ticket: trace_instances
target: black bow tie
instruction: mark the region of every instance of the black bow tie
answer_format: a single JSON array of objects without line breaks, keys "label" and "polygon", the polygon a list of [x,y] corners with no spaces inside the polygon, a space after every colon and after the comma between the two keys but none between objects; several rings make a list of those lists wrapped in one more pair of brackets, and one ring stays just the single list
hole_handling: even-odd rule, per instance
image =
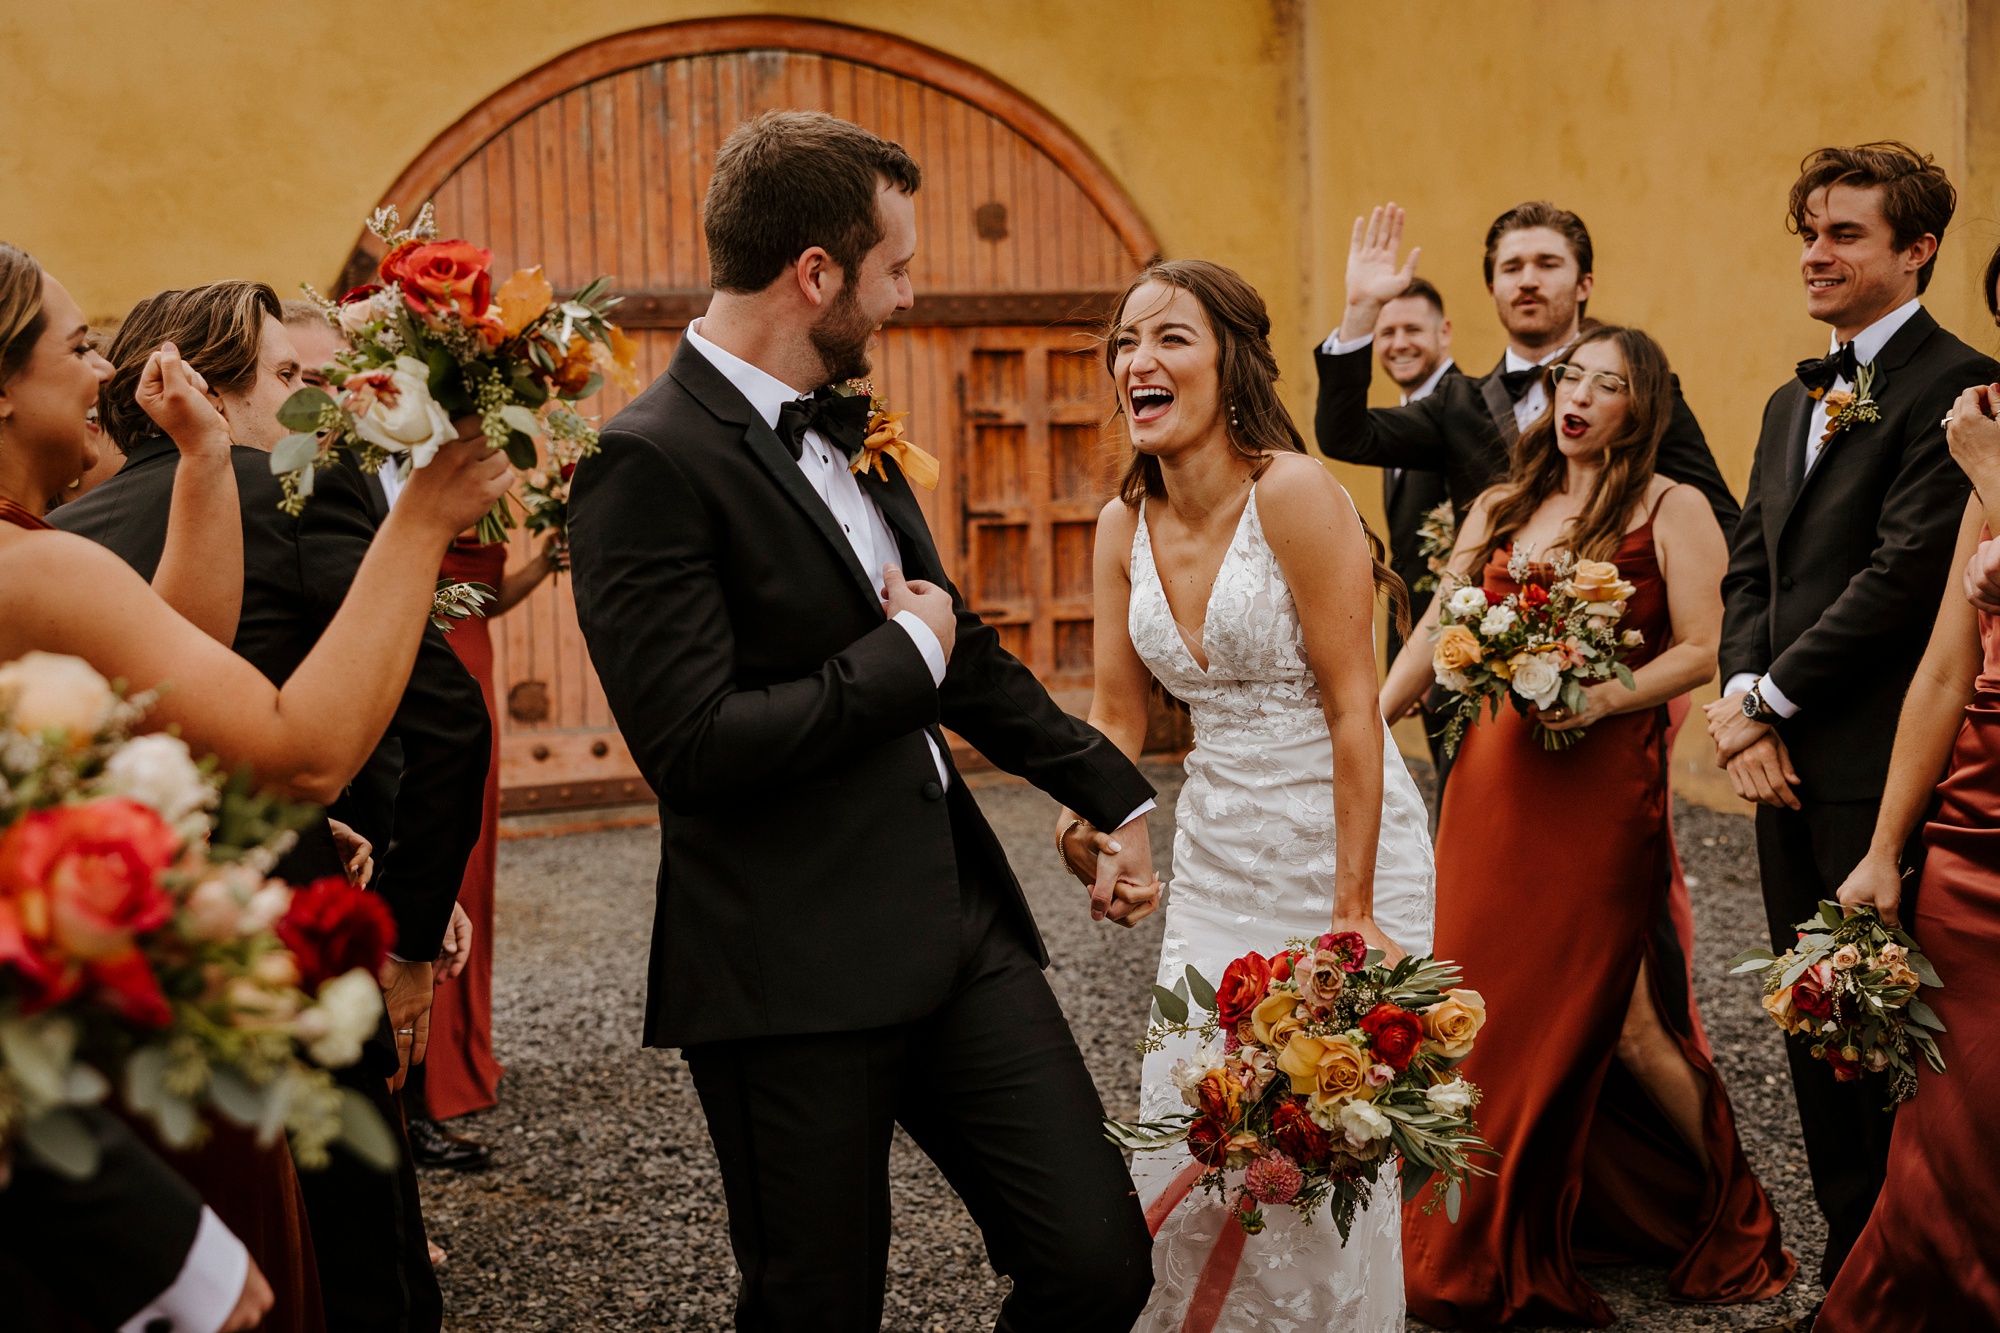
[{"label": "black bow tie", "polygon": [[809,397],[785,403],[781,408],[775,430],[796,461],[802,457],[806,430],[815,430],[842,450],[850,462],[859,454],[865,441],[871,399],[865,394],[842,395],[824,386]]},{"label": "black bow tie", "polygon": [[1544,368],[1540,366],[1531,366],[1524,369],[1503,371],[1500,376],[1502,384],[1512,401],[1518,403],[1529,391],[1531,387],[1543,373]]},{"label": "black bow tie", "polygon": [[1804,360],[1798,363],[1796,370],[1797,378],[1817,397],[1823,396],[1833,385],[1837,379],[1844,379],[1851,384],[1857,381],[1858,366],[1854,343],[1850,341],[1825,358]]}]

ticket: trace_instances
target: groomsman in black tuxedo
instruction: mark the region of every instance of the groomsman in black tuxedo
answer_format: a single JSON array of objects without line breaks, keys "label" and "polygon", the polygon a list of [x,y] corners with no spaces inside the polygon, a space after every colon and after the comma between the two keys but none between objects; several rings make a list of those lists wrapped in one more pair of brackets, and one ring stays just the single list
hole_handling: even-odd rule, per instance
[{"label": "groomsman in black tuxedo", "polygon": [[889,1238],[888,1150],[900,1123],[967,1202],[996,1269],[1013,1280],[999,1330],[1128,1330],[1152,1285],[1151,1242],[1122,1157],[1102,1136],[1100,1099],[1045,977],[1041,937],[1000,845],[955,769],[941,726],[1050,793],[1100,832],[1070,830],[1065,856],[1098,860],[1092,915],[1132,923],[1157,901],[1144,823],[1153,789],[1106,738],[1064,712],[953,589],[899,462],[857,472],[869,403],[831,388],[867,373],[874,330],[911,300],[919,166],[897,145],[821,113],[770,112],[738,128],[719,150],[703,211],[714,296],[658,380],[612,421],[573,479],[571,539],[577,614],[615,718],[661,803],[662,846],[644,1041],[684,1049],[720,1164],[740,1285],[738,1329],[871,1331],[880,1327]]},{"label": "groomsman in black tuxedo", "polygon": [[[301,366],[274,293],[262,284],[222,283],[148,298],[129,314],[109,352],[117,371],[101,398],[104,428],[127,457],[119,473],[50,516],[58,526],[106,545],[149,579],[162,554],[178,451],[136,406],[132,391],[150,350],[168,339],[206,380],[230,430],[243,525],[245,588],[233,649],[279,684],[298,667],[340,607],[378,526],[352,469],[323,469],[313,495],[296,518],[282,513],[268,452],[285,433],[275,410],[300,383]],[[334,1076],[370,1098],[402,1139],[402,1120],[391,1088],[412,1058],[421,1059],[431,1005],[433,968],[481,822],[491,729],[481,692],[437,630],[427,627],[409,685],[386,737],[333,812],[374,844],[374,889],[390,907],[398,926],[395,952],[383,978],[388,1019],[359,1062]],[[326,1170],[300,1173],[331,1333],[391,1328],[417,1333],[441,1327],[442,1301],[430,1263],[410,1151],[404,1140],[398,1170],[384,1174],[339,1150]],[[307,829],[279,872],[296,883],[345,872],[341,857],[324,822]]]},{"label": "groomsman in black tuxedo", "polygon": [[[1594,285],[1592,241],[1580,217],[1546,202],[1532,201],[1511,208],[1492,223],[1485,240],[1484,274],[1509,343],[1499,363],[1485,377],[1447,376],[1428,397],[1393,408],[1369,409],[1370,358],[1366,355],[1385,305],[1403,295],[1415,274],[1419,249],[1399,264],[1404,211],[1392,203],[1355,222],[1347,270],[1345,318],[1315,353],[1320,385],[1314,430],[1319,448],[1331,459],[1380,467],[1419,469],[1443,474],[1452,503],[1461,517],[1479,493],[1506,475],[1512,445],[1549,404],[1543,369],[1574,342]],[[1725,534],[1732,531],[1739,511],[1675,379],[1673,418],[1658,451],[1657,472],[1697,487],[1708,499]]]},{"label": "groomsman in black tuxedo", "polygon": [[[1933,161],[1898,142],[1811,153],[1790,193],[1790,224],[1802,240],[1801,269],[1808,313],[1832,329],[1828,356],[1806,362],[1767,402],[1745,505],[1725,582],[1724,697],[1707,708],[1717,752],[1740,796],[1756,802],[1759,861],[1773,947],[1794,943],[1795,925],[1835,892],[1867,848],[1888,766],[1902,698],[1924,650],[1970,488],[1948,454],[1942,420],[1964,388],[2000,379],[2000,366],[1941,328],[1920,303],[1956,202],[1952,185]],[[1891,1124],[1880,1080],[1841,1083],[1794,1038],[1789,1056],[1815,1191],[1830,1232],[1820,1275],[1830,1283],[1866,1221],[1883,1178]]]}]

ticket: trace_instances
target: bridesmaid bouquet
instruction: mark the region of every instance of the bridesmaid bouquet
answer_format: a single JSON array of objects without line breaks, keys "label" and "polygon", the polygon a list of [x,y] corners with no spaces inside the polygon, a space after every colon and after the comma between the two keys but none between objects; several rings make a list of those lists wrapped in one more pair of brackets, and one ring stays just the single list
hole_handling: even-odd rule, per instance
[{"label": "bridesmaid bouquet", "polygon": [[1946,1028],[1918,994],[1919,988],[1942,986],[1934,970],[1908,933],[1884,923],[1871,908],[1844,917],[1839,903],[1823,901],[1816,916],[1798,924],[1798,943],[1780,956],[1762,948],[1745,951],[1731,961],[1732,974],[1760,974],[1765,1012],[1787,1033],[1806,1037],[1813,1057],[1831,1065],[1838,1081],[1857,1081],[1866,1073],[1889,1074],[1891,1107],[1909,1099],[1917,1092],[1916,1054],[1940,1074],[1946,1069],[1933,1034]]},{"label": "bridesmaid bouquet", "polygon": [[[607,378],[629,393],[637,393],[636,344],[607,318],[619,299],[606,294],[610,279],[600,277],[561,301],[539,267],[520,270],[494,288],[491,251],[460,240],[439,241],[428,203],[410,228],[402,228],[395,208],[379,209],[367,225],[389,247],[378,268],[378,282],[357,288],[333,303],[310,292],[352,345],[325,372],[334,392],[311,386],[296,391],[280,409],[279,420],[293,431],[273,451],[271,469],[283,479],[286,511],[297,514],[311,494],[315,469],[328,465],[336,448],[349,448],[367,473],[393,462],[405,477],[455,436],[453,418],[477,414],[490,447],[503,450],[526,478],[523,503],[532,528],[562,533],[566,526],[568,482],[577,461],[597,449],[597,430],[572,405],[598,392]],[[514,522],[504,496],[478,527],[481,542],[501,541]],[[546,460],[537,452],[537,437],[546,442]]]},{"label": "bridesmaid bouquet", "polygon": [[1426,512],[1418,527],[1419,553],[1426,563],[1427,572],[1419,577],[1409,590],[1414,593],[1432,592],[1437,589],[1456,543],[1456,511],[1448,498]]},{"label": "bridesmaid bouquet", "polygon": [[[1451,1072],[1470,1052],[1487,1014],[1480,994],[1459,987],[1457,966],[1428,957],[1406,957],[1392,968],[1354,932],[1290,939],[1287,950],[1268,960],[1254,951],[1230,963],[1216,987],[1191,966],[1172,990],[1154,985],[1155,1015],[1140,1050],[1158,1051],[1168,1035],[1192,1035],[1203,1043],[1195,1054],[1176,1062],[1171,1073],[1189,1111],[1165,1120],[1129,1124],[1107,1119],[1107,1137],[1124,1148],[1151,1152],[1184,1142],[1194,1161],[1190,1182],[1227,1197],[1234,1190],[1241,1231],[1255,1235],[1265,1225],[1258,1205],[1287,1205],[1308,1218],[1327,1205],[1345,1243],[1359,1204],[1395,1153],[1406,1203],[1429,1185],[1455,1222],[1465,1179],[1492,1173],[1470,1161],[1473,1154],[1495,1155],[1472,1124],[1479,1089]],[[1190,1001],[1209,1016],[1191,1020]]]},{"label": "bridesmaid bouquet", "polygon": [[[1577,713],[1585,709],[1584,686],[1615,677],[1628,689],[1636,688],[1632,673],[1619,656],[1643,643],[1641,631],[1616,629],[1634,589],[1611,562],[1576,560],[1564,551],[1546,568],[1533,563],[1531,549],[1522,548],[1511,555],[1507,571],[1521,589],[1494,603],[1479,585],[1460,586],[1444,598],[1434,648],[1434,678],[1455,696],[1442,737],[1446,754],[1454,753],[1484,704],[1496,718],[1504,698],[1523,716],[1560,704]],[[1535,736],[1545,750],[1564,750],[1584,738],[1585,728],[1552,730],[1534,721]]]},{"label": "bridesmaid bouquet", "polygon": [[97,1169],[95,1141],[71,1108],[102,1101],[117,1082],[126,1105],[173,1147],[193,1147],[206,1131],[200,1111],[209,1109],[270,1139],[285,1128],[300,1166],[321,1166],[336,1139],[385,1168],[396,1161],[395,1142],[370,1102],[334,1084],[326,1069],[353,1064],[383,1013],[377,974],[393,938],[394,924],[380,898],[333,878],[296,891],[267,875],[304,820],[304,810],[251,794],[243,777],[226,781],[169,734],[130,735],[151,697],[124,698],[79,658],[35,652],[0,667],[0,1185],[15,1146],[64,1174],[85,1179]]}]

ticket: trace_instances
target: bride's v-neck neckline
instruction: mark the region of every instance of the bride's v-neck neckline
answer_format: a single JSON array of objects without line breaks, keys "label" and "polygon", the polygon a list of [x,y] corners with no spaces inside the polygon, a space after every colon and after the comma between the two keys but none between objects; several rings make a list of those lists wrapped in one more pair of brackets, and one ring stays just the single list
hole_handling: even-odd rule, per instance
[{"label": "bride's v-neck neckline", "polygon": [[1222,574],[1241,543],[1255,504],[1255,489],[1253,483],[1238,517],[1230,539],[1215,569],[1203,606],[1203,618],[1199,633],[1191,632],[1175,615],[1158,564],[1145,504],[1140,509],[1140,528],[1146,542],[1148,560],[1158,592],[1169,619],[1176,629],[1179,646],[1198,675],[1206,677],[1211,669],[1213,659],[1206,642],[1206,633],[1212,614],[1214,596]]}]

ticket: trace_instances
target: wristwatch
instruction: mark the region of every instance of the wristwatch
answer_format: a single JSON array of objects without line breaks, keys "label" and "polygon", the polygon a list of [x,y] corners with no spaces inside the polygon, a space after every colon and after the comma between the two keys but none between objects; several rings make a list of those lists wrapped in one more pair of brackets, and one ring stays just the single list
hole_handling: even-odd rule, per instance
[{"label": "wristwatch", "polygon": [[1745,717],[1754,722],[1769,725],[1775,722],[1777,715],[1764,699],[1761,693],[1761,681],[1749,689],[1743,697],[1741,708]]}]

